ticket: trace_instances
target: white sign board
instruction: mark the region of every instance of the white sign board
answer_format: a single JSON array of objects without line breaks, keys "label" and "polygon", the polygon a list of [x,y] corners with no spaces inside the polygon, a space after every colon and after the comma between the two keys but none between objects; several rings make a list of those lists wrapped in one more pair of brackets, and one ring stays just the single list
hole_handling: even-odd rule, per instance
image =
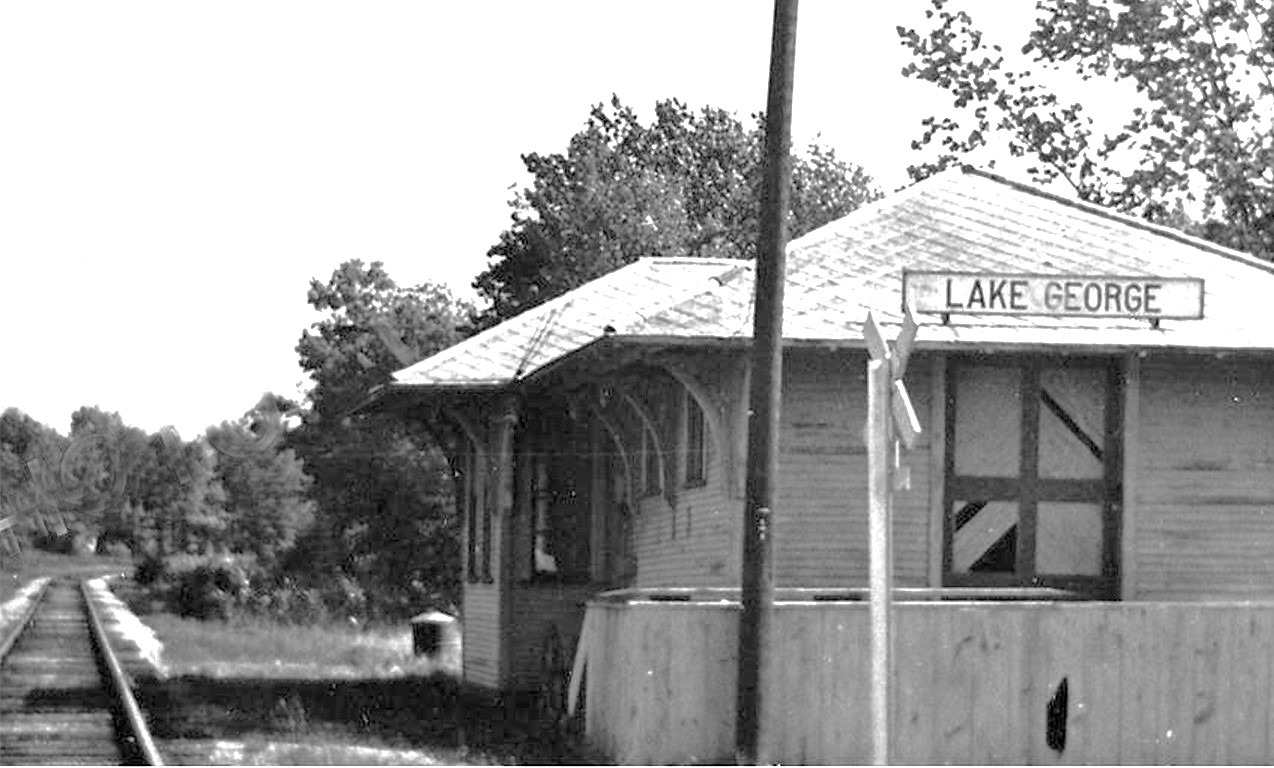
[{"label": "white sign board", "polygon": [[1203,317],[1203,280],[1196,278],[1052,275],[922,271],[903,271],[903,303],[918,312],[950,314],[1034,315],[1146,319],[1199,319]]}]

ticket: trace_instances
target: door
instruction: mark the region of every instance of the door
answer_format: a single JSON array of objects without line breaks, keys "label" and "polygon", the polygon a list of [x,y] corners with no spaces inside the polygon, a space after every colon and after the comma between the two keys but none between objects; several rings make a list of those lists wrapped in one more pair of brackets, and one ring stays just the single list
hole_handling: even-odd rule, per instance
[{"label": "door", "polygon": [[1042,586],[1064,588],[1089,599],[1118,598],[1118,528],[1122,490],[1122,394],[1120,361],[1116,359],[982,356],[952,359],[948,369],[944,539],[944,584],[952,586],[1019,587]]}]

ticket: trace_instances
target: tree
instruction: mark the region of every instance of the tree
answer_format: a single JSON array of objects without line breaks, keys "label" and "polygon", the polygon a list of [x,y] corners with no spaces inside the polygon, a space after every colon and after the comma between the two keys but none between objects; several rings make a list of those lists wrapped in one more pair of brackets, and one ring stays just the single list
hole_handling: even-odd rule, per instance
[{"label": "tree", "polygon": [[318,311],[330,314],[303,333],[297,348],[302,368],[310,374],[316,385],[310,394],[315,417],[322,419],[341,419],[366,399],[371,387],[389,382],[392,372],[458,341],[473,312],[471,307],[452,298],[446,288],[429,283],[411,288],[400,288],[385,271],[380,261],[365,265],[359,260],[348,261],[335,270],[326,284],[312,279],[307,301]]},{"label": "tree", "polygon": [[213,450],[200,441],[181,441],[173,431],[152,434],[147,440],[145,457],[138,463],[134,510],[140,510],[143,519],[136,521],[133,545],[135,551],[138,544],[153,548],[159,556],[185,553],[198,554],[223,548],[228,521],[225,506],[225,493],[215,474],[216,458]]},{"label": "tree", "polygon": [[213,458],[200,444],[184,443],[170,427],[151,436],[124,423],[119,414],[94,407],[81,407],[72,414],[70,436],[64,437],[11,407],[0,418],[0,457],[4,478],[0,532],[16,530],[25,518],[32,525],[37,541],[52,546],[68,546],[74,540],[122,544],[135,552],[152,540],[174,550],[211,545],[222,525],[221,490],[212,477]]},{"label": "tree", "polygon": [[59,483],[62,457],[71,441],[16,408],[9,407],[0,416],[0,545],[8,551],[16,551],[22,544],[31,542],[31,531],[42,535],[67,531],[65,514],[70,512],[59,507]]},{"label": "tree", "polygon": [[131,518],[132,502],[146,494],[142,479],[143,469],[150,457],[149,438],[143,430],[126,425],[118,413],[85,406],[74,411],[71,418],[70,443],[61,460],[59,484],[63,507],[75,511],[82,532],[90,532],[106,541],[120,541],[132,547],[138,543],[137,534],[141,521]]},{"label": "tree", "polygon": [[233,552],[253,554],[263,568],[270,572],[314,519],[314,503],[307,497],[312,481],[294,450],[285,446],[283,415],[296,405],[272,394],[265,394],[257,405],[236,422],[225,422],[206,430],[207,441],[217,452],[215,477],[225,494],[226,527],[219,541]]},{"label": "tree", "polygon": [[302,414],[302,425],[286,436],[314,479],[312,494],[318,505],[315,524],[290,560],[330,574],[336,569],[361,582],[374,611],[399,616],[433,597],[454,600],[459,571],[459,526],[451,499],[451,475],[440,448],[418,425],[392,414],[355,412],[373,386],[389,382],[392,372],[455,343],[472,318],[472,309],[436,285],[399,288],[377,261],[369,265],[353,259],[335,270],[327,284],[312,280],[308,301],[327,316],[304,332],[297,348],[302,366],[313,378],[312,408]]},{"label": "tree", "polygon": [[[1000,46],[987,43],[967,12],[947,10],[947,0],[931,0],[934,9],[925,12],[935,25],[923,33],[899,27],[898,34],[916,59],[902,70],[904,75],[934,83],[952,94],[956,115],[926,118],[916,150],[935,144],[942,149],[939,157],[908,169],[917,180],[952,164],[997,136],[1005,138],[1010,155],[1034,160],[1028,171],[1038,182],[1064,181],[1082,198],[1168,224],[1186,225],[1193,233],[1267,259],[1274,259],[1274,8],[1264,0],[1039,0],[1037,24],[1022,48],[1032,69],[1010,67]],[[1127,87],[1128,114],[1119,131],[1101,131],[1079,102],[1067,102],[1059,93],[1060,73],[1073,72],[1083,81],[1101,79]]]},{"label": "tree", "polygon": [[[584,128],[570,139],[566,154],[527,154],[521,158],[534,180],[512,198],[512,224],[489,251],[490,266],[474,280],[474,288],[493,303],[482,321],[488,324],[518,313],[643,256],[753,258],[757,242],[764,122],[758,114],[749,129],[727,111],[708,107],[695,112],[675,99],[657,102],[653,123],[644,126],[634,111],[614,96],[609,105],[594,105]],[[790,232],[796,237],[843,215],[880,196],[863,169],[840,161],[831,149],[814,143],[794,160]]]}]

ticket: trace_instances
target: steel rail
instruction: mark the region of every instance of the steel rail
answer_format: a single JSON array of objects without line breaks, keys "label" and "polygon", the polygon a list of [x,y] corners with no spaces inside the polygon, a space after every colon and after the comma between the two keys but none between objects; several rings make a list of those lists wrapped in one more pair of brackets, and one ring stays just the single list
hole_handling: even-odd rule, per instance
[{"label": "steel rail", "polygon": [[0,661],[7,656],[34,616],[48,591],[49,586],[53,579],[48,579],[30,600],[28,605],[15,623],[13,628],[0,642]]},{"label": "steel rail", "polygon": [[147,765],[163,766],[164,762],[156,746],[140,709],[133,694],[130,681],[111,646],[98,610],[90,594],[87,581],[81,581],[80,590],[87,609],[93,644],[101,660],[108,669],[110,682],[141,756]]}]

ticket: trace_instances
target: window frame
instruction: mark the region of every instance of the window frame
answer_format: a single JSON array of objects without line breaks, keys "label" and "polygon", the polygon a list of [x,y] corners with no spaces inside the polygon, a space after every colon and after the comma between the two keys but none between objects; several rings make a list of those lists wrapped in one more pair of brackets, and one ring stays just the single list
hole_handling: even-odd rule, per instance
[{"label": "window frame", "polygon": [[679,436],[679,453],[682,458],[680,470],[681,481],[684,487],[689,488],[703,487],[708,483],[709,451],[709,427],[706,412],[688,389],[682,386],[682,401]]},{"label": "window frame", "polygon": [[[1123,359],[1115,356],[1003,355],[960,355],[947,358],[946,373],[941,572],[943,586],[997,589],[1002,588],[1049,587],[1070,591],[1085,599],[1114,600],[1120,599],[1120,545],[1123,486]],[[1045,367],[1103,369],[1105,386],[1102,443],[1102,475],[1096,479],[1039,478],[1041,400],[1044,392],[1039,376]],[[1015,369],[1021,374],[1016,388],[1021,404],[1019,462],[1016,477],[960,475],[956,472],[956,430],[959,395],[957,370],[970,365]],[[1040,574],[1034,561],[1040,502],[1075,502],[1101,505],[1102,565],[1100,575],[1064,574]],[[1011,501],[1017,503],[1017,526],[1013,571],[954,572],[953,555],[958,502],[975,503],[982,501]]]}]

